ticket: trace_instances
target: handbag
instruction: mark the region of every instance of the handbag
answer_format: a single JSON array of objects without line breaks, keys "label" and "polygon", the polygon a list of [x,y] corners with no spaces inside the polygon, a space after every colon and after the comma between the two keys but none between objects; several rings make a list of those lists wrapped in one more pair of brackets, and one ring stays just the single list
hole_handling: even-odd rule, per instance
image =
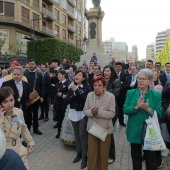
[{"label": "handbag", "polygon": [[35,72],[35,77],[34,81],[33,90],[29,95],[29,98],[27,102],[27,106],[29,106],[33,104],[39,100],[40,100],[40,96],[39,95],[35,89],[36,83],[37,72]]},{"label": "handbag", "polygon": [[92,126],[88,131],[90,134],[98,138],[103,141],[105,141],[106,137],[108,133],[108,129],[105,129],[98,125],[96,122],[95,118],[94,117],[94,122]]},{"label": "handbag", "polygon": [[146,124],[147,124],[146,135],[144,139],[144,145],[143,150],[158,151],[167,149],[166,148],[166,147],[162,137],[159,125],[156,111],[154,111],[154,113],[153,117],[149,117],[149,118],[145,120]]}]

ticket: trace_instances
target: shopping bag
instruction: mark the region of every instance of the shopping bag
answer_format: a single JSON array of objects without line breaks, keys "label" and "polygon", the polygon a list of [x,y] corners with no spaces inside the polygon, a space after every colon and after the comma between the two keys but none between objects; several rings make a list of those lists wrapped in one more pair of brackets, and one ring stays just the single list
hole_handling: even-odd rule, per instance
[{"label": "shopping bag", "polygon": [[144,146],[143,150],[157,151],[161,150],[165,150],[166,148],[165,144],[161,135],[160,127],[159,124],[156,111],[154,111],[154,113],[153,117],[150,117],[147,119],[145,121],[147,125],[146,135],[144,139]]}]

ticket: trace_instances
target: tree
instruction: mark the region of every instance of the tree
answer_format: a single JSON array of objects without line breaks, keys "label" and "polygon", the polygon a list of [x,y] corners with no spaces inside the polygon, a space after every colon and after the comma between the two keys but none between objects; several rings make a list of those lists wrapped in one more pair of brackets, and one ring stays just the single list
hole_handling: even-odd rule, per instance
[{"label": "tree", "polygon": [[24,43],[22,42],[16,41],[18,42],[9,44],[9,53],[13,52],[16,54],[14,55],[19,55],[21,53],[22,49],[22,48],[24,45]]},{"label": "tree", "polygon": [[0,54],[2,54],[1,50],[6,41],[6,40],[7,39],[3,38],[4,39],[0,38]]}]

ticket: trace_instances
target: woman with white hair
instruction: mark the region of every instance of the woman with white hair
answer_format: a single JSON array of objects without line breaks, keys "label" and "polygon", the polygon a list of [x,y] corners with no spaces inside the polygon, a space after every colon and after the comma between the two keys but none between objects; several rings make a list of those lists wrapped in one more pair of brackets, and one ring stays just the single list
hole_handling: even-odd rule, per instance
[{"label": "woman with white hair", "polygon": [[9,169],[16,170],[26,170],[26,168],[23,163],[21,159],[17,153],[10,149],[7,149],[6,151],[6,140],[4,135],[1,129],[0,130],[0,170],[11,170]]},{"label": "woman with white hair", "polygon": [[[154,111],[156,111],[158,115],[159,119],[162,115],[161,100],[161,94],[158,92],[149,88],[150,84],[151,83],[153,79],[153,75],[152,70],[148,69],[143,69],[138,72],[137,77],[138,87],[137,89],[129,90],[127,93],[127,95],[123,110],[124,114],[128,115],[127,130],[126,128],[127,140],[130,142],[131,146],[131,153],[133,168],[133,170],[142,170],[142,132],[145,121],[148,117],[153,115]],[[159,163],[157,159],[157,155],[155,151],[144,150],[144,157],[146,165],[146,170],[155,170],[159,167]]]},{"label": "woman with white hair", "polygon": [[[34,150],[34,145],[35,145],[30,133],[24,121],[23,113],[22,110],[19,109],[14,107],[14,102],[15,102],[14,98],[14,94],[13,90],[9,87],[4,87],[0,88],[0,128],[3,131],[6,138],[6,143],[7,141],[6,148],[14,150],[17,154],[18,153],[22,160],[24,164],[27,169],[28,170],[29,168],[27,156],[30,153]],[[22,136],[26,142],[28,147],[28,149],[27,149],[21,144],[20,135],[22,135]]]}]

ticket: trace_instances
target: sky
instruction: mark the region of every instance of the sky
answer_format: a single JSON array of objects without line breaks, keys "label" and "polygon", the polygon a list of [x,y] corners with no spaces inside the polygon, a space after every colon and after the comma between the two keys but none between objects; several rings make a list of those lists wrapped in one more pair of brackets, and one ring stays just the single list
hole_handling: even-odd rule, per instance
[{"label": "sky", "polygon": [[[104,41],[114,37],[116,42],[127,42],[129,52],[132,52],[132,45],[137,45],[138,51],[138,55],[139,59],[144,59],[146,56],[146,46],[152,43],[155,43],[155,39],[158,32],[164,31],[170,27],[170,0],[102,0],[100,5],[102,9],[105,13],[105,16],[103,20],[103,25],[102,40]],[[92,0],[87,0],[87,9],[93,8]]]}]

